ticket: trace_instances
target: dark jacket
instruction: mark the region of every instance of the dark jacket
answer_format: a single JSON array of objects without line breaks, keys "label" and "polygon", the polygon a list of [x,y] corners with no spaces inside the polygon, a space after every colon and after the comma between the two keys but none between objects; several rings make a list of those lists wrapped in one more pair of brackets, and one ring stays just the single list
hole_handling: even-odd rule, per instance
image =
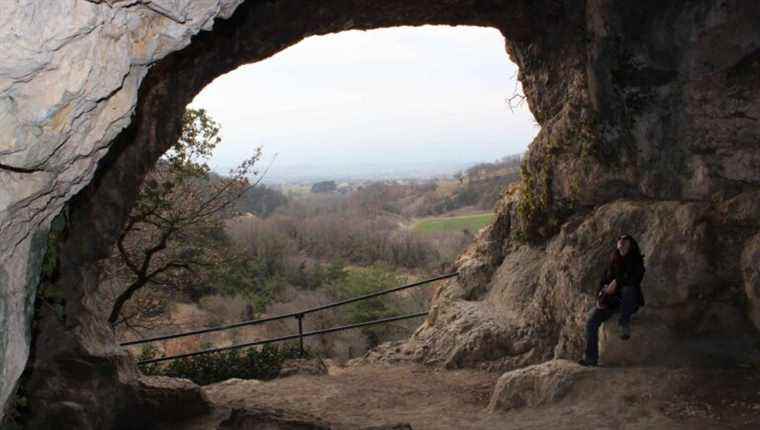
[{"label": "dark jacket", "polygon": [[604,286],[610,283],[613,279],[617,280],[617,284],[618,288],[613,296],[609,298],[609,304],[613,305],[620,304],[620,294],[623,286],[632,286],[636,289],[638,300],[638,306],[644,306],[645,302],[641,288],[641,284],[645,271],[643,262],[630,253],[623,259],[618,254],[618,258],[613,257],[602,275],[597,293],[597,297]]}]

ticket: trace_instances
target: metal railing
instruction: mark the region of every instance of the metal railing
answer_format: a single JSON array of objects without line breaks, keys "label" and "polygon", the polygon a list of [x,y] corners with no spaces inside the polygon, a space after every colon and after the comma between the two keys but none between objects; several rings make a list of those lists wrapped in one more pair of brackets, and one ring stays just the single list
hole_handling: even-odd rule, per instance
[{"label": "metal railing", "polygon": [[299,334],[268,339],[225,347],[209,349],[167,357],[163,357],[141,361],[137,363],[142,365],[190,357],[199,355],[284,341],[299,338],[300,354],[304,354],[303,338],[311,336],[395,321],[419,317],[427,314],[428,312],[423,312],[381,319],[360,323],[303,333],[303,319],[308,314],[360,301],[395,292],[428,284],[440,280],[451,278],[457,276],[458,272],[448,274],[402,286],[323,305],[296,312],[255,320],[244,321],[232,324],[149,338],[120,343],[121,346],[129,346],[203,334],[213,332],[227,330],[290,318],[297,318]]}]

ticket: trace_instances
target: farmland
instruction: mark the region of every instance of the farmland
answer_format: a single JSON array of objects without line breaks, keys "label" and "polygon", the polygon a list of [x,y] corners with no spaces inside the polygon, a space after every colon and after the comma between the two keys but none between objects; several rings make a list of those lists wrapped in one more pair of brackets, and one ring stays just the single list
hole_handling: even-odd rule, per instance
[{"label": "farmland", "polygon": [[439,233],[446,233],[464,231],[475,233],[485,226],[494,221],[495,214],[490,212],[451,217],[436,217],[424,218],[417,221],[413,226],[414,231],[422,234]]}]

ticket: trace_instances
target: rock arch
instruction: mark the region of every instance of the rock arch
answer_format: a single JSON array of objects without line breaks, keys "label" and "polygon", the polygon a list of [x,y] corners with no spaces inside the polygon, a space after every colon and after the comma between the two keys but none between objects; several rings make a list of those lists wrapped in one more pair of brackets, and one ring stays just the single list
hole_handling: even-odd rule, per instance
[{"label": "rock arch", "polygon": [[[648,276],[656,280],[652,304],[665,318],[652,327],[669,335],[701,339],[698,327],[713,323],[715,336],[735,333],[750,336],[759,324],[760,275],[757,271],[760,173],[758,81],[755,77],[760,67],[760,7],[740,0],[688,4],[649,1],[632,5],[609,1],[529,0],[332,0],[318,3],[289,0],[120,1],[68,0],[47,9],[32,4],[2,9],[8,24],[0,43],[15,55],[0,70],[0,129],[7,141],[0,149],[0,179],[6,191],[0,198],[2,369],[0,397],[5,404],[27,359],[32,308],[49,222],[67,203],[69,237],[60,245],[60,284],[66,296],[65,321],[47,312],[40,316],[31,384],[37,402],[48,402],[39,422],[66,422],[78,428],[119,428],[119,417],[147,404],[134,397],[139,390],[133,365],[117,347],[100,314],[93,262],[108,252],[143,175],[178,134],[180,113],[193,96],[215,77],[243,64],[261,60],[309,35],[398,25],[461,24],[496,27],[506,36],[509,55],[517,63],[529,105],[542,128],[525,161],[523,190],[505,196],[496,222],[459,261],[463,276],[438,292],[433,313],[403,350],[405,356],[454,367],[486,365],[507,369],[577,352],[583,315],[576,310],[588,304],[592,267],[607,248],[605,238],[623,228],[640,236],[650,258]],[[689,280],[672,294],[667,284]],[[688,255],[691,266],[671,270]],[[649,361],[658,362],[658,351],[647,350]]]}]

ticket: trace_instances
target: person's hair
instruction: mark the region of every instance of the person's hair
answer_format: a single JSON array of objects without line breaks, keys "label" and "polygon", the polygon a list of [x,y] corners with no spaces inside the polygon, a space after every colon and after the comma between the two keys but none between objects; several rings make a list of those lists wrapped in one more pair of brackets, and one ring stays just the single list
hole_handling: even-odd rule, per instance
[{"label": "person's hair", "polygon": [[617,238],[616,242],[623,239],[627,240],[630,244],[630,248],[628,252],[624,258],[620,253],[619,250],[615,249],[612,254],[612,263],[616,265],[621,264],[627,259],[633,259],[637,263],[643,264],[643,255],[637,242],[633,237],[627,234],[623,234]]}]

